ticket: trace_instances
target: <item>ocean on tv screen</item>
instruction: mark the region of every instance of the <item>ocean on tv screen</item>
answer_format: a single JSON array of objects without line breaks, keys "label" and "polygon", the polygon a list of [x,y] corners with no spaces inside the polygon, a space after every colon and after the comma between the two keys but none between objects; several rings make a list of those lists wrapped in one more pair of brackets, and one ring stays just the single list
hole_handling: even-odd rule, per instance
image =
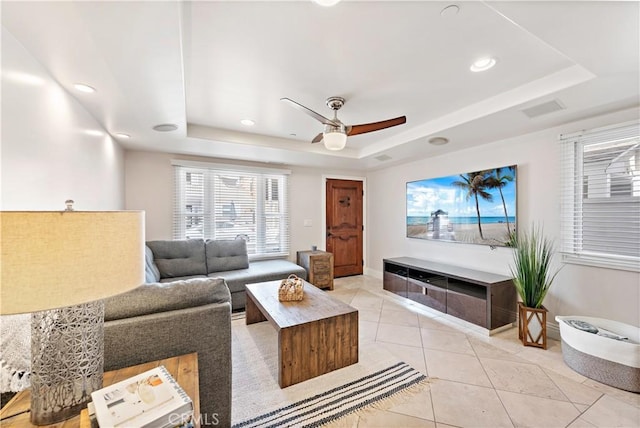
[{"label": "ocean on tv screen", "polygon": [[[452,217],[448,217],[448,222],[454,224],[477,224],[478,219],[477,216],[465,217]],[[428,216],[407,216],[407,225],[423,225],[428,224],[431,218]],[[505,223],[506,221],[505,216],[481,216],[480,219],[482,224],[490,224]],[[513,216],[509,216],[508,219],[510,223],[515,223],[517,217]]]}]

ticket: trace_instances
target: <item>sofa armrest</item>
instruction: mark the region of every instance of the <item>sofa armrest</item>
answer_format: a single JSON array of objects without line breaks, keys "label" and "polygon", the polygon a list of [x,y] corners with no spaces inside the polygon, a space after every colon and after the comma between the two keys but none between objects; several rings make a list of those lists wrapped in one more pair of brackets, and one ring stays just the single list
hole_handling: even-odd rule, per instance
[{"label": "sofa armrest", "polygon": [[111,370],[193,352],[198,352],[199,380],[201,423],[226,427],[231,425],[231,306],[229,301],[222,303],[214,303],[201,306],[114,320],[105,322],[104,358],[105,370]]}]

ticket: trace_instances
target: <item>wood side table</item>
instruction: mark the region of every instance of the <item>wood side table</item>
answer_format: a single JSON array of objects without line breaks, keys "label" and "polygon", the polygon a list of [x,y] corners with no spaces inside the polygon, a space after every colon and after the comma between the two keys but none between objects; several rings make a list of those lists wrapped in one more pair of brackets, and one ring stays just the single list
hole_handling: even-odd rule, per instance
[{"label": "wood side table", "polygon": [[329,290],[333,290],[334,269],[334,258],[333,254],[325,251],[316,250],[314,251],[297,251],[297,264],[305,268],[308,274],[308,282],[319,288],[328,288]]},{"label": "wood side table", "polygon": [[[197,352],[180,356],[169,358],[111,371],[104,373],[103,385],[107,386],[154,368],[163,365],[179,384],[192,400],[194,405],[194,413],[197,423],[200,412],[199,403],[199,380],[198,375]],[[26,389],[15,395],[0,411],[1,424],[3,428],[24,427],[38,427],[31,424],[29,411],[30,407],[30,389]],[[85,408],[81,414],[59,423],[45,426],[59,428],[90,428],[89,414]]]}]

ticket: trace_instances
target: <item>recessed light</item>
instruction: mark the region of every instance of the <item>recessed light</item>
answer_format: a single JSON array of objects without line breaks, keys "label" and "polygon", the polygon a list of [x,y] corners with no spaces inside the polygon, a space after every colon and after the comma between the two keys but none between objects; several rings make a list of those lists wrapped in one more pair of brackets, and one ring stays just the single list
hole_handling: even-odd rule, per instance
[{"label": "recessed light", "polygon": [[485,71],[493,67],[496,63],[496,59],[492,57],[484,57],[477,60],[471,65],[470,70],[474,72],[478,72]]},{"label": "recessed light", "polygon": [[247,126],[254,126],[255,124],[255,122],[253,120],[249,119],[243,119],[240,121],[242,125]]},{"label": "recessed light", "polygon": [[178,129],[178,127],[176,124],[172,124],[168,123],[169,124],[160,124],[153,127],[154,130],[160,132],[169,132],[174,131]]},{"label": "recessed light", "polygon": [[85,130],[85,134],[92,136],[102,136],[104,135],[103,132],[96,130]]},{"label": "recessed light", "polygon": [[444,145],[448,143],[449,141],[447,138],[443,137],[433,137],[428,140],[429,143],[433,145]]},{"label": "recessed light", "polygon": [[440,15],[444,17],[452,17],[458,14],[460,9],[460,8],[457,4],[452,4],[445,7],[445,8],[441,10]]},{"label": "recessed light", "polygon": [[130,137],[130,135],[125,133],[115,133],[115,137],[116,136],[123,139],[129,139]]},{"label": "recessed light", "polygon": [[76,83],[73,85],[76,90],[87,93],[92,93],[96,92],[96,89],[88,85],[80,83]]},{"label": "recessed light", "polygon": [[340,0],[312,0],[316,3],[322,6],[328,7],[336,5]]}]

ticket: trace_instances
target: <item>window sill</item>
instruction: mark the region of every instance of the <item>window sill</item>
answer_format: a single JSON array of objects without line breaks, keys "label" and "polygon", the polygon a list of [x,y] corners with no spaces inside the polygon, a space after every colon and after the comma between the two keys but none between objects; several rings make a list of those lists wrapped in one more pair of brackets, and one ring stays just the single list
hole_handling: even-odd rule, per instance
[{"label": "window sill", "polygon": [[640,260],[636,259],[610,258],[591,255],[563,254],[562,260],[564,263],[611,269],[636,272],[640,272]]}]

